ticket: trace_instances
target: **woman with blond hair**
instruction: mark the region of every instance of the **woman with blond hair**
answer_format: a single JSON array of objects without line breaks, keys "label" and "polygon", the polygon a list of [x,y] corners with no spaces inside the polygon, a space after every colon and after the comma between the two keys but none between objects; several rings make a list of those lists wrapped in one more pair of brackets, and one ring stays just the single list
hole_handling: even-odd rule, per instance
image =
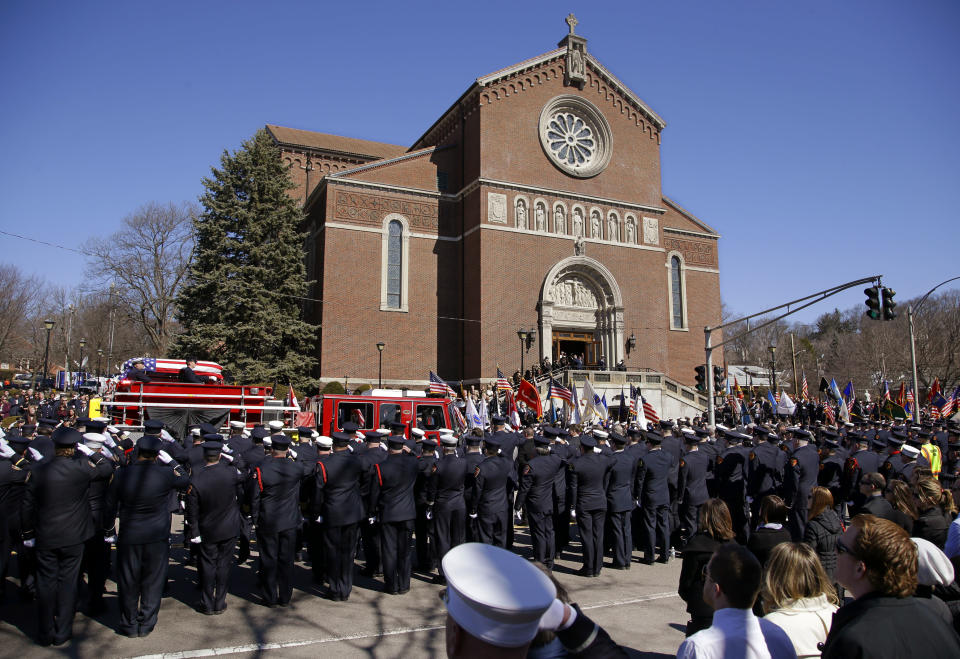
[{"label": "woman with blond hair", "polygon": [[919,512],[913,527],[913,536],[927,540],[942,550],[946,542],[949,523],[944,515],[941,505],[944,501],[943,490],[938,481],[931,477],[920,479],[917,484],[915,498]]},{"label": "woman with blond hair", "polygon": [[763,617],[783,629],[791,640],[798,657],[820,657],[818,645],[826,640],[834,613],[838,607],[837,595],[815,551],[806,544],[789,542],[776,545],[771,552],[762,583],[761,594],[764,610],[768,613]]},{"label": "woman with blond hair", "polygon": [[830,490],[824,487],[817,486],[812,489],[808,521],[805,531],[803,541],[815,550],[831,582],[833,581],[837,563],[836,542],[843,530],[841,521],[834,509],[834,501]]}]

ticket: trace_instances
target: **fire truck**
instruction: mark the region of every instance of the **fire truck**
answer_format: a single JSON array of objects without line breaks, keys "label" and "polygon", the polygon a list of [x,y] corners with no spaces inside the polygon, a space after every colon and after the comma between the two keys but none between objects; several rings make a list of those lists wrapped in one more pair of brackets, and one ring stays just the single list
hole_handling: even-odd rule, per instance
[{"label": "fire truck", "polygon": [[357,395],[322,395],[318,402],[319,420],[319,433],[326,435],[343,430],[343,424],[349,421],[356,423],[363,430],[389,427],[391,423],[400,422],[407,426],[405,433],[409,438],[409,428],[418,427],[425,431],[427,436],[438,437],[440,428],[455,428],[450,421],[455,415],[452,408],[455,403],[449,398],[427,396],[424,392],[413,390],[372,389]]},{"label": "fire truck", "polygon": [[[193,372],[205,382],[199,384],[178,382],[179,371],[187,365],[184,360],[143,358],[133,358],[124,363],[123,375],[109,381],[101,407],[117,427],[136,430],[141,429],[145,419],[159,419],[180,437],[187,426],[201,422],[207,422],[224,429],[230,421],[241,420],[249,427],[272,420],[283,420],[285,427],[294,427],[300,409],[274,398],[272,387],[253,385],[231,385],[224,382],[223,367],[214,362],[200,361]],[[132,380],[129,376],[136,361],[143,361],[151,381],[147,383]]]}]

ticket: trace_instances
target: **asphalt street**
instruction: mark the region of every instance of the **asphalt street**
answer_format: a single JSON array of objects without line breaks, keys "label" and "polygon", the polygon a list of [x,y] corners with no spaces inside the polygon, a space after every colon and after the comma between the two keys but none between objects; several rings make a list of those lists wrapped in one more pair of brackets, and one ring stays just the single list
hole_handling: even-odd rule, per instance
[{"label": "asphalt street", "polygon": [[[195,611],[198,598],[194,568],[183,565],[186,553],[181,547],[182,536],[175,534],[169,575],[169,596],[164,598],[157,627],[147,638],[131,639],[114,633],[118,620],[115,583],[108,581],[107,612],[93,619],[79,612],[75,618],[73,641],[58,648],[40,648],[33,642],[36,632],[36,606],[18,599],[15,579],[8,577],[0,608],[0,657],[163,657],[176,658],[218,656],[253,657],[266,654],[279,657],[444,657],[444,608],[437,595],[443,587],[432,583],[431,577],[415,573],[409,593],[401,596],[385,595],[381,580],[356,576],[353,593],[348,602],[334,603],[321,598],[311,583],[309,566],[297,563],[293,602],[289,608],[266,608],[258,604],[255,585],[256,543],[252,560],[233,570],[227,611],[221,616],[205,616]],[[554,573],[577,603],[635,657],[673,657],[682,639],[687,616],[676,592],[681,560],[648,566],[635,562],[629,571],[604,570],[597,579],[574,575],[580,566],[577,540],[559,560]],[[530,556],[526,529],[518,526],[515,551]],[[174,526],[179,529],[180,517],[174,516]]]}]

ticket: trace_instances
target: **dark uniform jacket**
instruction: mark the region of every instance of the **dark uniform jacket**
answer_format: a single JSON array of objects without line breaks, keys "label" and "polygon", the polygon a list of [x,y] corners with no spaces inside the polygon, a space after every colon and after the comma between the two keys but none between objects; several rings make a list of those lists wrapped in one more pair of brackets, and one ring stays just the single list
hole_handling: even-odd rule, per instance
[{"label": "dark uniform jacket", "polygon": [[21,528],[21,508],[26,486],[27,476],[34,463],[30,462],[25,456],[15,455],[8,459],[0,459],[0,509],[2,513],[0,521],[0,533],[5,530],[19,532]]},{"label": "dark uniform jacket", "polygon": [[650,451],[638,461],[638,469],[637,473],[638,487],[642,507],[653,506],[662,506],[670,504],[670,499],[668,485],[670,472],[672,464],[672,456],[660,449]]},{"label": "dark uniform jacket", "polygon": [[639,497],[636,478],[638,458],[625,450],[612,453],[608,459],[610,463],[609,481],[606,492],[608,511],[615,513],[632,511],[635,506],[635,502]]},{"label": "dark uniform jacket", "polygon": [[178,381],[182,383],[195,383],[202,384],[203,380],[194,372],[192,368],[186,366],[178,370]]},{"label": "dark uniform jacket", "polygon": [[123,544],[144,544],[169,540],[171,517],[169,497],[174,490],[187,488],[190,479],[180,468],[152,461],[138,461],[117,470],[108,492],[104,510],[103,527],[111,533],[119,513],[120,529],[119,542]]},{"label": "dark uniform jacket", "polygon": [[477,467],[485,458],[482,452],[465,452],[463,456],[467,466],[467,474],[464,486],[464,495],[466,506],[468,511],[476,511],[476,505],[474,504],[475,480],[474,475]]},{"label": "dark uniform jacket", "polygon": [[808,522],[803,536],[804,542],[816,551],[823,567],[828,576],[833,581],[837,563],[836,543],[843,530],[841,522],[835,511],[831,508],[827,508]]},{"label": "dark uniform jacket", "polygon": [[365,462],[348,451],[338,451],[328,456],[321,462],[317,462],[315,479],[316,491],[313,502],[314,520],[317,515],[322,515],[324,524],[331,527],[345,526],[357,523],[364,517],[365,512],[360,489],[369,490],[369,468]]},{"label": "dark uniform jacket", "polygon": [[499,456],[488,456],[474,468],[473,480],[472,509],[469,513],[489,513],[498,514],[507,509],[507,491],[510,475],[504,459]]},{"label": "dark uniform jacket", "polygon": [[607,509],[606,491],[610,480],[611,462],[610,458],[591,451],[581,455],[570,463],[569,469],[571,496],[570,503],[579,511],[598,511]]},{"label": "dark uniform jacket", "polygon": [[416,508],[414,494],[414,489],[418,473],[417,458],[407,453],[389,454],[385,461],[374,465],[374,471],[371,478],[369,510],[369,514],[378,516],[380,521],[384,523],[409,521],[416,519]]},{"label": "dark uniform jacket", "polygon": [[807,498],[812,489],[816,485],[819,472],[819,456],[816,446],[812,444],[808,444],[795,449],[789,458],[789,467],[786,472],[785,485],[786,505],[800,505],[802,509],[807,509]]},{"label": "dark uniform jacket", "polygon": [[241,527],[240,506],[243,500],[243,485],[244,477],[241,472],[227,462],[221,461],[213,464],[195,468],[192,473],[186,499],[185,517],[189,527],[195,531],[205,543],[218,542],[239,536]]},{"label": "dark uniform jacket", "polygon": [[884,519],[895,521],[895,517],[893,507],[882,495],[877,496],[872,496],[865,500],[862,506],[852,514],[871,514]]},{"label": "dark uniform jacket", "polygon": [[717,459],[716,471],[719,495],[726,500],[733,499],[743,499],[746,495],[749,476],[751,448],[740,446],[730,446]]},{"label": "dark uniform jacket", "polygon": [[312,465],[301,463],[287,457],[269,457],[252,469],[251,508],[251,515],[259,533],[272,534],[297,528],[301,525],[302,517],[299,505],[301,482],[312,474]]},{"label": "dark uniform jacket", "polygon": [[468,463],[465,459],[452,455],[445,455],[432,464],[427,486],[427,504],[433,506],[436,511],[453,512],[464,512],[466,508],[464,496],[464,488],[467,476]]},{"label": "dark uniform jacket", "polygon": [[521,510],[525,506],[529,512],[552,514],[557,511],[555,491],[555,484],[558,473],[562,476],[564,469],[564,463],[558,456],[551,454],[543,456],[539,455],[529,460],[527,464],[523,466],[520,477],[519,489],[515,504],[515,510]]},{"label": "dark uniform jacket", "polygon": [[938,615],[928,602],[914,597],[897,598],[870,593],[841,607],[834,615],[831,627],[822,651],[822,659],[880,659],[910,657],[929,659],[946,659],[960,657],[960,638]]},{"label": "dark uniform jacket", "polygon": [[695,506],[705,503],[709,498],[707,482],[710,466],[710,457],[699,447],[697,450],[686,453],[680,463],[678,490],[678,500],[687,504]]},{"label": "dark uniform jacket", "polygon": [[914,522],[913,527],[912,536],[925,539],[932,543],[942,550],[946,542],[949,525],[949,523],[938,506],[936,506],[919,513],[918,517]]},{"label": "dark uniform jacket", "polygon": [[360,490],[361,499],[365,509],[365,515],[369,517],[373,515],[369,511],[371,483],[376,477],[374,465],[381,464],[388,458],[388,452],[378,447],[374,447],[363,451],[358,457],[367,473],[367,478],[361,481]]},{"label": "dark uniform jacket", "polygon": [[786,462],[786,454],[774,443],[765,440],[755,447],[752,452],[749,467],[749,479],[747,492],[752,497],[761,497],[779,491],[782,487]]},{"label": "dark uniform jacket", "polygon": [[24,539],[36,538],[37,549],[55,549],[83,543],[97,531],[89,504],[88,493],[91,481],[100,476],[110,477],[111,464],[100,455],[96,465],[88,459],[81,460],[70,457],[58,457],[37,464],[28,472],[22,508],[22,531]]},{"label": "dark uniform jacket", "polygon": [[133,369],[126,375],[126,379],[135,382],[149,383],[153,381],[152,380],[149,375],[149,372],[145,370]]}]

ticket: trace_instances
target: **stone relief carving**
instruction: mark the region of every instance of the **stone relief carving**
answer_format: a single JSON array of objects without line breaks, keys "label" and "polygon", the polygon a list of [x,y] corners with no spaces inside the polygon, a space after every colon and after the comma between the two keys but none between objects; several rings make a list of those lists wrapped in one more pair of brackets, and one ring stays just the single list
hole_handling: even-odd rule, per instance
[{"label": "stone relief carving", "polygon": [[628,218],[626,222],[626,242],[629,244],[634,244],[636,241],[636,231],[633,218]]},{"label": "stone relief carving", "polygon": [[607,235],[607,239],[611,241],[619,241],[619,223],[618,219],[615,215],[611,215],[608,219]]},{"label": "stone relief carving", "polygon": [[574,249],[575,255],[579,256],[583,256],[585,253],[585,244],[584,240],[582,236],[578,236],[574,244]]},{"label": "stone relief carving", "polygon": [[583,213],[580,208],[576,208],[573,210],[572,221],[572,232],[574,236],[583,236],[584,224]]},{"label": "stone relief carving", "polygon": [[538,231],[544,231],[546,222],[545,215],[546,211],[545,206],[542,202],[536,203],[535,214],[535,229]]},{"label": "stone relief carving", "polygon": [[591,212],[591,225],[590,236],[593,238],[601,238],[601,230],[600,215],[599,211],[595,210]]},{"label": "stone relief carving", "polygon": [[559,282],[554,285],[552,297],[557,305],[590,309],[596,309],[599,305],[595,294],[592,289],[581,280],[576,278],[569,278]]},{"label": "stone relief carving", "polygon": [[337,191],[335,199],[334,218],[379,225],[388,213],[397,213],[405,216],[412,227],[438,230],[440,210],[437,205],[405,200],[341,191]]},{"label": "stone relief carving", "polygon": [[560,234],[566,234],[566,220],[564,208],[561,206],[556,206],[554,213],[554,232]]},{"label": "stone relief carving", "polygon": [[506,224],[507,220],[507,199],[505,194],[500,193],[488,192],[488,221],[496,223]]},{"label": "stone relief carving", "polygon": [[659,244],[658,218],[643,217],[643,238],[645,243],[654,245]]},{"label": "stone relief carving", "polygon": [[527,229],[527,216],[526,203],[524,199],[518,198],[516,201],[515,215],[517,228]]},{"label": "stone relief carving", "polygon": [[683,255],[685,262],[689,265],[716,266],[714,247],[710,244],[696,241],[673,238],[665,238],[664,243],[664,247],[668,250],[675,250],[679,252]]}]

